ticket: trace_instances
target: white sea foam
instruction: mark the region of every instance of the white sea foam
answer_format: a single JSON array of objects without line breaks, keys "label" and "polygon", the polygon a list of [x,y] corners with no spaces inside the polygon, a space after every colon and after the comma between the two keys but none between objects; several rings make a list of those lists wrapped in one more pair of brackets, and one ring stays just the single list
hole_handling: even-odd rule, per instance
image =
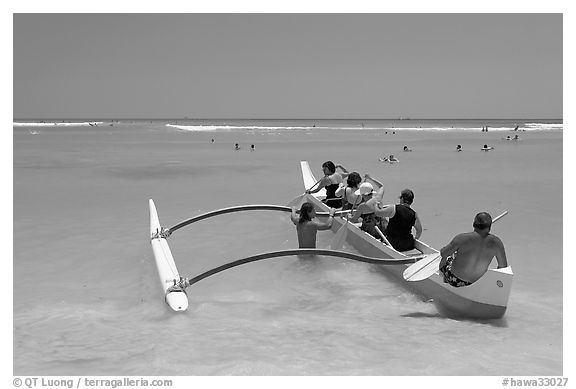
[{"label": "white sea foam", "polygon": [[[465,127],[461,126],[439,127],[420,126],[418,127],[403,127],[381,128],[361,128],[365,130],[375,130],[398,131],[482,131],[483,127]],[[536,131],[559,130],[563,130],[563,124],[533,123],[528,123],[524,126],[519,126],[518,130],[523,131]],[[488,126],[488,131],[514,131],[515,127],[492,127]]]},{"label": "white sea foam", "polygon": [[[355,131],[359,130],[372,131],[439,131],[443,132],[452,131],[483,131],[481,126],[467,127],[466,125],[444,126],[432,126],[428,125],[416,126],[404,126],[396,124],[389,126],[385,125],[367,126],[340,125],[336,124],[320,126],[289,126],[241,125],[220,124],[198,125],[185,125],[165,124],[166,127],[174,128],[182,131],[199,132],[226,131],[224,132],[241,131],[252,131],[276,133],[280,131],[296,131],[331,130]],[[101,120],[92,122],[13,122],[13,127],[79,127],[96,126],[104,124]],[[519,125],[518,131],[563,131],[563,123],[548,123],[533,122]],[[494,127],[488,126],[488,131],[513,131],[516,126],[504,126]]]},{"label": "white sea foam", "polygon": [[551,123],[526,123],[525,126],[526,126],[526,130],[563,130],[563,124]]},{"label": "white sea foam", "polygon": [[440,131],[445,130],[453,130],[456,128],[430,127],[423,128],[411,127],[387,127],[383,126],[373,127],[345,126],[331,125],[333,126],[263,126],[251,125],[247,126],[235,125],[180,125],[166,124],[167,127],[176,128],[187,131],[224,131],[247,130],[257,131],[302,130],[308,131],[313,130],[375,130],[380,131],[384,130],[388,131],[405,130],[436,130]]},{"label": "white sea foam", "polygon": [[[186,131],[208,132],[211,131],[230,131],[243,130],[260,131],[264,132],[269,131],[306,130],[306,131],[315,130],[349,130],[353,131],[362,130],[371,131],[369,130],[380,131],[397,131],[401,130],[406,131],[440,131],[461,130],[464,128],[444,127],[369,127],[347,126],[262,126],[244,126],[222,125],[178,125],[166,124],[166,126]],[[481,128],[473,128],[472,130],[476,129],[480,132]],[[510,130],[510,128],[506,128],[506,130]]]},{"label": "white sea foam", "polygon": [[[198,132],[225,131],[236,131],[241,130],[265,132],[286,131],[332,130],[342,130],[355,131],[360,130],[371,131],[386,131],[390,132],[399,131],[482,131],[483,127],[443,126],[420,126],[416,127],[386,126],[369,127],[349,126],[339,126],[335,125],[329,126],[268,126],[246,125],[180,125],[166,124],[165,126],[185,131]],[[518,128],[521,131],[538,131],[563,130],[563,124],[535,123],[528,123]],[[515,127],[506,126],[502,127],[492,127],[488,126],[488,131],[513,131]]]},{"label": "white sea foam", "polygon": [[[274,130],[309,130],[315,127],[309,126],[282,126],[278,127],[264,126],[245,126],[223,125],[180,125],[166,124],[167,127],[175,128],[186,131],[196,131],[203,132],[216,131],[249,130],[257,130],[261,131]],[[317,128],[323,128],[321,127],[316,127]]]},{"label": "white sea foam", "polygon": [[52,127],[56,126],[61,127],[68,127],[87,126],[91,126],[103,124],[104,122],[99,121],[97,122],[13,122],[13,127]]}]

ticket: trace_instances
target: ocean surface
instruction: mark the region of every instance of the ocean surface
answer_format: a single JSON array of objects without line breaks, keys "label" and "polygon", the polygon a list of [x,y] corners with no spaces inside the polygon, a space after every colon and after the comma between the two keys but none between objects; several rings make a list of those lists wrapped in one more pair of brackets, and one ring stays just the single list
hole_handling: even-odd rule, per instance
[{"label": "ocean surface", "polygon": [[[465,376],[518,375],[560,376],[563,372],[563,319],[562,194],[563,120],[169,120],[19,119],[13,123],[13,355],[14,375],[170,375],[174,376],[275,375]],[[168,228],[189,217],[229,206],[251,204],[286,204],[304,191],[298,162],[306,159],[319,177],[322,163],[328,159],[380,179],[387,188],[385,201],[395,202],[400,190],[409,186],[416,192],[415,205],[425,227],[422,240],[439,249],[457,233],[470,230],[473,216],[479,210],[510,211],[492,230],[503,239],[515,277],[508,310],[503,319],[487,322],[449,319],[439,314],[433,304],[411,293],[387,276],[383,267],[324,256],[309,262],[290,257],[246,264],[203,280],[188,289],[190,308],[184,313],[174,313],[165,305],[149,241],[148,199],[154,198],[162,224]],[[287,213],[252,211],[211,218],[176,231],[169,240],[180,274],[191,277],[222,264],[254,254],[297,247],[296,233]],[[394,153],[402,162],[395,165],[380,164],[377,157]],[[318,248],[329,247],[333,232],[318,233]],[[479,151],[485,143],[496,147],[490,153]],[[409,145],[415,152],[402,153],[402,145]],[[461,144],[465,152],[455,153],[455,145]],[[520,141],[505,140],[518,134]]]}]

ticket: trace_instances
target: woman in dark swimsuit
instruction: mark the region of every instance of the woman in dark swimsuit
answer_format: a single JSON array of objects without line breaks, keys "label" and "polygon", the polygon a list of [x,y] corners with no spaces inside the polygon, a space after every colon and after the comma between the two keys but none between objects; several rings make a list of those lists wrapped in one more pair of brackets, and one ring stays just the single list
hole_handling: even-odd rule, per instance
[{"label": "woman in dark swimsuit", "polygon": [[324,187],[326,191],[326,198],[322,201],[330,207],[335,208],[340,208],[342,205],[342,199],[337,197],[335,192],[339,188],[339,184],[343,182],[342,176],[338,173],[336,173],[336,167],[332,161],[328,161],[323,163],[322,167],[325,176],[316,184],[317,188],[312,190],[308,190],[305,192],[310,194],[319,192]]},{"label": "woman in dark swimsuit", "polygon": [[354,194],[359,189],[359,185],[362,181],[360,174],[356,172],[351,172],[348,176],[346,185],[341,187],[336,191],[336,195],[342,198],[342,210],[350,210],[358,206],[362,201],[362,196]]}]

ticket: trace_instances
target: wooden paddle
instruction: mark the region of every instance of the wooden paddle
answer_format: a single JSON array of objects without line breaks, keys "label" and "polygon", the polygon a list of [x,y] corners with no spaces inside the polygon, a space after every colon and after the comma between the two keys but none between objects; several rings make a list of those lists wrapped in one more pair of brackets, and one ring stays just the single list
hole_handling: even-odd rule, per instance
[{"label": "wooden paddle", "polygon": [[[341,250],[342,246],[346,239],[348,228],[348,216],[346,216],[345,223],[340,229],[337,233],[333,240],[330,247],[334,250]],[[391,247],[390,243],[379,228],[375,227],[376,230],[382,239],[384,243]],[[356,208],[356,204],[354,204],[350,214],[351,215]],[[380,184],[375,183],[378,185]],[[368,178],[370,177],[365,177]]]},{"label": "wooden paddle", "polygon": [[392,247],[391,243],[388,240],[381,230],[376,226],[375,225],[375,229],[380,236],[383,242],[388,246]]},{"label": "wooden paddle", "polygon": [[308,191],[310,191],[319,184],[322,179],[320,179],[313,185],[302,194],[298,196],[292,200],[288,203],[288,207],[297,206],[295,207],[301,206],[301,202],[302,200],[306,195]]},{"label": "wooden paddle", "polygon": [[[332,241],[330,246],[332,250],[341,250],[346,239],[349,226],[349,222],[348,217],[353,215],[353,214],[356,209],[357,204],[353,204],[352,209],[348,211],[351,213],[345,216],[345,221],[341,228],[338,231],[336,235]],[[347,195],[345,191],[342,198]]]},{"label": "wooden paddle", "polygon": [[[439,265],[441,261],[442,257],[439,253],[434,253],[428,255],[421,260],[410,266],[403,272],[403,278],[407,281],[420,281],[428,278],[434,274],[439,270]],[[508,211],[507,210],[492,220],[493,223],[497,221],[504,216],[508,214]]]},{"label": "wooden paddle", "polygon": [[344,219],[344,223],[340,228],[333,239],[331,243],[330,248],[333,250],[341,250],[345,241],[347,236],[348,226],[348,215],[347,213]]}]

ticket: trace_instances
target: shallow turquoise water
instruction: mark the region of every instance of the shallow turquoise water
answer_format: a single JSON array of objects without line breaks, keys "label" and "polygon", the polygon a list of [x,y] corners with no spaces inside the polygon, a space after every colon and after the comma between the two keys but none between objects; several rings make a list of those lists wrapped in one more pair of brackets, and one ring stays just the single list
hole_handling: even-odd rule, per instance
[{"label": "shallow turquoise water", "polygon": [[[14,375],[552,375],[562,375],[562,206],[562,132],[521,132],[522,144],[501,141],[503,132],[411,132],[385,136],[382,131],[362,130],[332,132],[320,129],[287,132],[254,130],[189,133],[154,123],[117,124],[113,127],[40,129],[34,136],[25,128],[14,128]],[[477,208],[511,212],[494,230],[504,240],[516,277],[505,319],[490,323],[451,320],[438,315],[433,305],[421,300],[387,278],[383,268],[329,257],[306,263],[294,258],[259,262],[230,270],[204,280],[189,288],[190,309],[181,315],[169,311],[162,296],[148,238],[148,198],[154,198],[163,224],[168,227],[196,214],[228,206],[246,204],[286,204],[303,190],[298,166],[301,159],[309,160],[317,175],[324,160],[331,159],[379,178],[389,188],[384,200],[395,201],[396,192],[410,185],[416,192],[415,206],[425,225],[423,240],[438,248],[455,233],[470,228],[470,217]],[[218,265],[253,254],[296,247],[296,236],[287,214],[256,212],[230,215],[204,221],[176,232],[169,241],[181,273],[191,277]],[[379,164],[376,156],[397,153],[402,163],[395,166]],[[492,154],[473,152],[487,141],[497,146]],[[332,236],[330,232],[319,235],[318,247],[328,247]],[[532,155],[547,154],[547,163],[537,162]],[[416,151],[405,154],[398,151],[407,143]],[[463,144],[465,153],[454,153],[455,144]],[[244,147],[238,153],[232,149],[236,141]],[[256,144],[256,152],[248,151],[248,144]],[[25,282],[33,275],[34,284]]]}]

